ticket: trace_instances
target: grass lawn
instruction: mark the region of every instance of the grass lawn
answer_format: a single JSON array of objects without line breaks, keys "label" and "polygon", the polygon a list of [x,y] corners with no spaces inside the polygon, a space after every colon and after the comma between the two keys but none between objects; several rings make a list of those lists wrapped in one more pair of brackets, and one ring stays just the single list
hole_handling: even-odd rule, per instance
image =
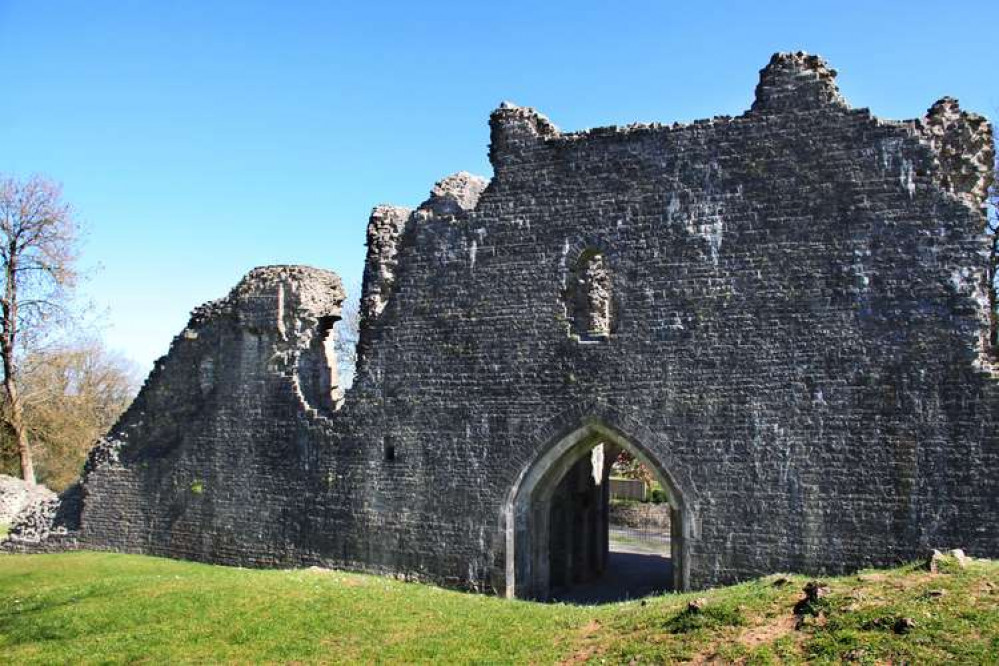
[{"label": "grass lawn", "polygon": [[[995,663],[999,650],[999,562],[975,561],[965,570],[950,566],[947,573],[930,574],[913,566],[825,580],[830,592],[817,602],[798,629],[793,609],[808,578],[773,576],[717,590],[597,607],[581,607],[515,602],[371,576],[316,570],[270,571],[246,570],[138,556],[96,553],[69,553],[57,555],[0,555],[0,662],[15,663],[366,662],[598,662],[667,662],[699,658],[763,664],[854,659],[868,663]],[[688,602],[700,596],[707,600],[700,612],[687,611]],[[900,617],[915,622],[907,633],[895,633]]]}]

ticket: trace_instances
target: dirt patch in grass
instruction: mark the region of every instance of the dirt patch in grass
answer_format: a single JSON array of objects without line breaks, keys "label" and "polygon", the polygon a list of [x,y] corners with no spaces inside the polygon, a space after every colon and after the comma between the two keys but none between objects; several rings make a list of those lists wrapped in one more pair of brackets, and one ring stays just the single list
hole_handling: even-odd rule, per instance
[{"label": "dirt patch in grass", "polygon": [[[565,665],[586,663],[593,659],[598,653],[599,644],[592,643],[579,648],[570,656],[560,663]],[[592,640],[600,631],[602,627],[601,623],[597,620],[593,619],[581,627],[578,633],[578,638],[577,642],[581,642],[585,643]]]},{"label": "dirt patch in grass", "polygon": [[751,627],[738,636],[736,640],[750,651],[761,645],[774,642],[778,639],[795,632],[796,618],[789,612],[787,615],[776,618],[770,623]]}]

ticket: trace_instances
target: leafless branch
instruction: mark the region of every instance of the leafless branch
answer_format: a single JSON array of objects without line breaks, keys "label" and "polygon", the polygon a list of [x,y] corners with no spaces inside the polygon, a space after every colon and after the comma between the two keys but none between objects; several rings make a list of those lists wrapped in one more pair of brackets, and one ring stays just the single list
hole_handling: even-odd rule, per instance
[{"label": "leafless branch", "polygon": [[31,356],[32,345],[43,339],[46,325],[66,312],[68,299],[77,277],[76,266],[79,226],[69,206],[62,202],[61,187],[49,180],[36,176],[23,181],[7,176],[0,176],[0,310],[0,360],[2,364],[3,386],[0,415],[6,430],[12,433],[17,448],[23,479],[34,484],[35,476],[25,412],[26,398],[33,397],[33,391],[23,392],[21,359]]}]

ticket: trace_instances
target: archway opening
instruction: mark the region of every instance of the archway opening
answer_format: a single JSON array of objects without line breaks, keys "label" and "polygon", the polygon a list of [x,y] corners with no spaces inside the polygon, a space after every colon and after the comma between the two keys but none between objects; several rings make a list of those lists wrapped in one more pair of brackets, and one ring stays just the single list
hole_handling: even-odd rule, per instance
[{"label": "archway opening", "polygon": [[[527,469],[512,492],[507,512],[507,596],[579,603],[596,603],[637,598],[664,591],[685,589],[688,578],[685,557],[683,500],[671,478],[642,446],[606,426],[593,424],[583,427],[556,443]],[[647,525],[641,532],[625,530],[613,525],[611,480],[615,461],[623,457],[634,461],[650,474],[652,484],[661,489],[668,518],[659,528]]]}]

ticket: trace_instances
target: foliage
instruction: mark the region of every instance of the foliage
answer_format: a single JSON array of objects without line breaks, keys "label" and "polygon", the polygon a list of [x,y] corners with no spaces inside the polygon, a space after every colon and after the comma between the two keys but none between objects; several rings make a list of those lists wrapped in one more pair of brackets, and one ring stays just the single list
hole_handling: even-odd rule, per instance
[{"label": "foliage", "polygon": [[655,477],[651,470],[628,451],[626,449],[622,449],[613,463],[613,471],[615,476],[642,481],[647,488],[651,488],[655,482]]},{"label": "foliage", "polygon": [[[851,659],[866,663],[990,663],[999,648],[999,562],[975,561],[954,573],[930,573],[914,566],[823,580],[828,588],[820,615],[802,620],[793,614],[807,579],[800,576],[772,576],[729,587],[691,594],[669,594],[641,601],[586,607],[519,602],[457,592],[380,577],[322,570],[256,571],[137,556],[83,552],[54,555],[0,555],[0,654],[11,663],[119,663],[141,661],[160,663],[278,662],[315,663],[471,663],[671,663],[688,660],[717,663],[837,663]],[[903,617],[915,621],[911,631],[897,633],[895,628]],[[699,597],[697,613],[690,611],[690,602]]]},{"label": "foliage", "polygon": [[614,477],[638,480],[643,482],[648,492],[645,501],[657,504],[670,502],[668,494],[660,485],[651,469],[626,450],[622,449],[613,463],[612,472]]},{"label": "foliage", "polygon": [[666,503],[669,501],[668,494],[661,488],[653,488],[653,489],[650,495],[650,502],[657,504]]},{"label": "foliage", "polygon": [[[110,428],[135,395],[137,381],[134,367],[122,358],[109,353],[98,343],[90,342],[67,347],[30,352],[21,363],[21,397],[24,407],[24,423],[35,453],[39,480],[57,491],[64,489],[78,477],[87,453],[95,441]],[[10,433],[0,432],[0,472],[12,472],[17,470],[16,444]]]}]

